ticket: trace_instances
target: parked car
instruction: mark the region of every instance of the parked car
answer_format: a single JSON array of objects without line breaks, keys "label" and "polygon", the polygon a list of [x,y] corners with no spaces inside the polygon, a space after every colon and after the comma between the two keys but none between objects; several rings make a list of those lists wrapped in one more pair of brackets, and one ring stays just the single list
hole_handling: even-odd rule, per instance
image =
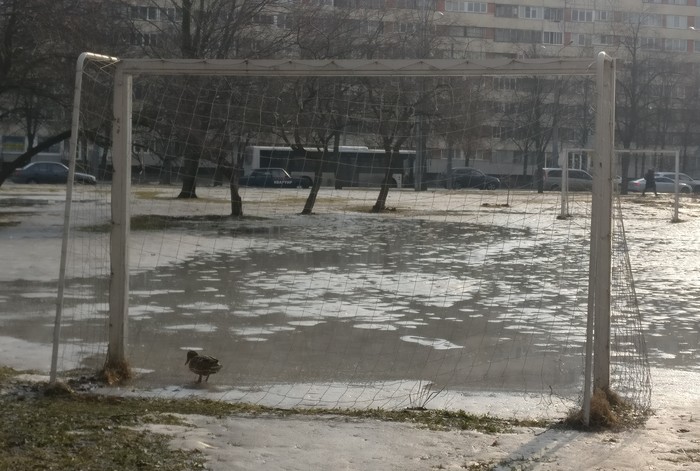
[{"label": "parked car", "polygon": [[490,190],[494,190],[500,187],[501,183],[498,178],[488,175],[477,169],[469,167],[456,167],[458,168],[453,168],[451,174],[445,175],[445,187],[450,187],[453,189],[474,188]]},{"label": "parked car", "polygon": [[[43,183],[47,184],[56,183],[67,183],[69,170],[67,166],[58,162],[33,162],[20,169],[15,170],[9,179],[16,183]],[[85,173],[74,172],[74,182],[88,184],[96,184],[96,177]]]},{"label": "parked car", "polygon": [[249,175],[240,177],[239,182],[240,186],[266,187],[283,188],[309,188],[313,183],[312,179],[306,176],[298,177],[291,177],[288,172],[282,168],[266,168],[264,169],[253,169]]},{"label": "parked car", "polygon": [[[655,177],[657,193],[675,193],[675,180],[670,178],[656,175]],[[633,180],[628,183],[628,191],[633,192],[640,192],[644,191],[646,182],[644,178]],[[693,191],[693,187],[687,183],[679,182],[679,192],[685,194],[691,193]]]},{"label": "parked car", "polygon": [[[679,182],[685,183],[691,186],[694,192],[700,192],[700,180],[693,179],[692,177],[684,173],[678,173]],[[656,172],[656,177],[666,177],[671,179],[675,181],[675,177],[676,173],[674,172]]]},{"label": "parked car", "polygon": [[[592,189],[593,180],[591,175],[586,171],[578,169],[568,169],[568,191],[584,191]],[[562,186],[563,168],[544,168],[544,190],[557,191],[561,190]]]}]

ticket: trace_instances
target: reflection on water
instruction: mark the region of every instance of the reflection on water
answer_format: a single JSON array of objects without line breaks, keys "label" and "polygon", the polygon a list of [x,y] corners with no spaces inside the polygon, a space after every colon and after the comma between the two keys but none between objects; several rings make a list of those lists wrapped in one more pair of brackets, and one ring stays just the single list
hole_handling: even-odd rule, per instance
[{"label": "reflection on water", "polygon": [[[170,348],[198,347],[219,355],[232,382],[393,380],[403,378],[426,379],[455,388],[482,387],[517,388],[568,387],[578,383],[585,329],[585,280],[581,275],[587,259],[586,244],[559,243],[553,236],[529,239],[527,229],[508,230],[486,225],[420,221],[386,221],[360,216],[354,220],[339,222],[252,231],[227,236],[252,238],[246,249],[202,254],[190,260],[133,276],[133,304],[139,313],[151,306],[168,307],[171,312],[155,313],[132,322],[130,336],[136,358],[142,355],[159,364],[152,337],[171,336]],[[148,369],[179,371],[164,362]]]},{"label": "reflection on water", "polygon": [[[182,384],[186,349],[195,348],[216,355],[226,367],[216,376],[217,383],[243,385],[292,382],[328,382],[391,381],[399,379],[427,380],[453,389],[500,388],[558,392],[577,388],[581,381],[585,335],[588,251],[585,229],[567,221],[533,231],[526,220],[516,230],[487,224],[418,220],[393,220],[364,215],[351,216],[320,216],[269,225],[259,221],[217,231],[215,250],[201,251],[182,260],[132,275],[129,344],[134,366],[151,372],[142,381],[149,385]],[[677,299],[698,299],[698,286],[678,280],[661,299],[652,299],[652,317],[645,318],[652,365],[697,367],[700,320],[698,308],[673,299],[672,292],[684,295]],[[27,297],[27,287],[16,283],[2,301],[20,315],[2,318],[3,328],[17,337],[46,342],[49,338],[54,302],[43,295],[42,287],[32,286],[32,316],[22,299]],[[66,301],[67,322],[62,331],[69,344],[105,341],[106,306],[101,306],[102,316],[80,317],[82,299],[70,298]]]}]

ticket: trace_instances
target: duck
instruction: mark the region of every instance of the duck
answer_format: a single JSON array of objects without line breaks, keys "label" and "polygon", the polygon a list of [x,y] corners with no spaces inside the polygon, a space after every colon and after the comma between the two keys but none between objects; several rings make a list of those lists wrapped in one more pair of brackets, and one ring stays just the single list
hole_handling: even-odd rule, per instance
[{"label": "duck", "polygon": [[205,382],[208,382],[209,376],[218,372],[222,367],[222,365],[217,358],[207,355],[200,355],[195,351],[191,350],[187,352],[187,359],[185,365],[189,365],[189,370],[198,375],[199,375],[197,383],[201,383],[203,375],[205,377]]}]

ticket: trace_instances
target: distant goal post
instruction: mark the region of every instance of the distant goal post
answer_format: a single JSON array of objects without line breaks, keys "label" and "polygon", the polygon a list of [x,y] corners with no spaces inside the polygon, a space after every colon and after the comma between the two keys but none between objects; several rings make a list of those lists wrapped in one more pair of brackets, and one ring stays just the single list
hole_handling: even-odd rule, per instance
[{"label": "distant goal post", "polygon": [[[676,150],[650,149],[614,149],[613,170],[610,175],[610,184],[622,193],[620,185],[626,185],[630,179],[642,177],[648,168],[675,174],[674,182],[675,186],[672,222],[680,222],[679,213],[681,188],[679,179],[680,169],[680,152]],[[561,217],[568,216],[568,177],[571,160],[576,159],[580,161],[594,162],[595,148],[564,148],[559,163],[563,171],[562,178]],[[621,162],[623,157],[627,158],[633,166],[625,170]]]}]

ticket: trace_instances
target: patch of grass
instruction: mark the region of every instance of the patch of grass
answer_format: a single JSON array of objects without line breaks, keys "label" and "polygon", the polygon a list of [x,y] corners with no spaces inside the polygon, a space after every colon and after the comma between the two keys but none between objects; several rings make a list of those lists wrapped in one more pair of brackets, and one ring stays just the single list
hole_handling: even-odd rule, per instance
[{"label": "patch of grass", "polygon": [[8,379],[13,377],[19,374],[19,372],[11,368],[3,366],[0,366],[0,384],[1,384],[7,381]]},{"label": "patch of grass", "polygon": [[512,431],[513,427],[519,426],[536,427],[545,427],[549,425],[546,421],[502,419],[486,415],[476,415],[467,413],[461,410],[457,411],[437,410],[389,410],[373,409],[371,410],[324,411],[328,413],[368,419],[373,419],[396,422],[407,422],[425,426],[430,429],[435,430],[457,429],[464,430],[473,430],[490,434],[502,433]]},{"label": "patch of grass", "polygon": [[31,215],[34,214],[30,212],[4,211],[0,211],[0,227],[10,227],[19,225],[22,222],[16,219],[18,217]]},{"label": "patch of grass", "polygon": [[573,429],[598,431],[605,430],[620,430],[640,425],[644,423],[648,417],[649,411],[637,411],[634,406],[626,401],[614,391],[605,391],[597,387],[591,399],[589,419],[589,425],[586,426],[583,419],[583,410],[572,410],[562,424]]},{"label": "patch of grass", "polygon": [[[185,228],[197,226],[197,228],[208,227],[201,224],[208,223],[210,228],[214,228],[215,224],[235,219],[227,215],[182,216],[150,215],[136,215],[131,217],[131,231],[158,231],[175,228]],[[105,223],[81,227],[81,230],[86,232],[105,233],[110,231],[111,227],[111,223]],[[257,219],[255,218],[244,218],[247,219]]]},{"label": "patch of grass", "polygon": [[[490,434],[507,432],[516,426],[548,426],[545,422],[509,420],[441,410],[403,410],[279,409],[247,404],[239,404],[199,399],[174,399],[122,398],[74,392],[69,386],[58,387],[32,383],[22,383],[12,378],[18,373],[9,368],[0,368],[0,465],[0,469],[25,470],[45,469],[122,470],[160,469],[177,470],[204,468],[203,456],[197,451],[171,450],[167,436],[138,429],[141,424],[188,425],[178,415],[196,414],[217,417],[227,417],[236,415],[289,417],[296,416],[333,417],[348,420],[363,419],[413,423],[433,429],[452,429],[475,430]],[[482,466],[468,469],[487,469]]]},{"label": "patch of grass", "polygon": [[466,464],[461,467],[469,471],[489,471],[495,468],[495,465],[493,461],[479,461]]},{"label": "patch of grass", "polygon": [[1,416],[0,427],[0,469],[25,470],[59,469],[106,470],[134,470],[153,469],[186,470],[204,468],[204,460],[199,452],[169,449],[169,437],[159,434],[132,429],[142,423],[176,423],[175,416],[150,412],[144,403],[90,396],[79,396],[74,394],[49,397],[41,394],[30,396],[0,395]]},{"label": "patch of grass", "polygon": [[[139,199],[148,200],[178,200],[177,196],[177,195],[172,192],[165,193],[161,190],[151,189],[138,189],[133,192],[134,196]],[[195,203],[215,203],[230,204],[230,199],[198,197],[197,198],[179,199],[180,200]]]}]

